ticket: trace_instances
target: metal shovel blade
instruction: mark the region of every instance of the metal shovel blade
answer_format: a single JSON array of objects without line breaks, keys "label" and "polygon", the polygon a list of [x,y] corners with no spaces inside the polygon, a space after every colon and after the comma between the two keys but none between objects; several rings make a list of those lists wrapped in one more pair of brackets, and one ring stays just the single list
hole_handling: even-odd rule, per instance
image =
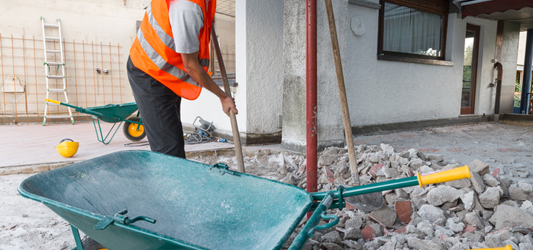
[{"label": "metal shovel blade", "polygon": [[370,193],[356,196],[346,197],[344,198],[345,202],[346,202],[351,205],[357,209],[362,211],[366,213],[379,210],[383,207],[384,203],[384,200],[382,195],[381,192],[373,192],[375,193]]}]

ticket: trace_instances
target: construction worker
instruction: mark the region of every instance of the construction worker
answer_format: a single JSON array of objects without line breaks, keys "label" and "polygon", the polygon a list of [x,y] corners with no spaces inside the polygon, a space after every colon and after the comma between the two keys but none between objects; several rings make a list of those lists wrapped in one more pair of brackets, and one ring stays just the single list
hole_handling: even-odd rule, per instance
[{"label": "construction worker", "polygon": [[183,131],[180,115],[181,98],[195,100],[200,94],[202,87],[207,89],[219,98],[224,112],[229,115],[229,111],[238,112],[232,98],[219,88],[207,73],[209,62],[209,47],[211,30],[216,8],[216,0],[152,0],[145,14],[136,38],[130,50],[130,57],[127,64],[128,76],[149,142],[152,151],[185,158]]}]

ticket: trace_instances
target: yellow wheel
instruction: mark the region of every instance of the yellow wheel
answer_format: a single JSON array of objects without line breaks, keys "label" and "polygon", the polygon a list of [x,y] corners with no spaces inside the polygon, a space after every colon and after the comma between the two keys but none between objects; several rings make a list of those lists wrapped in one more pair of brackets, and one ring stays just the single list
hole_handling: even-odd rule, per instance
[{"label": "yellow wheel", "polygon": [[[128,122],[126,121],[123,126],[123,130],[124,134],[129,140],[134,141],[139,141],[145,138],[146,134],[145,135],[144,127],[143,125],[139,125],[135,123]],[[132,117],[128,119],[136,122],[140,121],[140,118],[136,117]]]}]

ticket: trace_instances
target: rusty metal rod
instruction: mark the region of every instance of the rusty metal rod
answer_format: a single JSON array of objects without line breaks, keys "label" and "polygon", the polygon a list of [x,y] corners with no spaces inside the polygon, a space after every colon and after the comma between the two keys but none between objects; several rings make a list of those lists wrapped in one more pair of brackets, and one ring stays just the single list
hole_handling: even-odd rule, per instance
[{"label": "rusty metal rod", "polygon": [[307,165],[307,182],[306,186],[307,192],[312,193],[317,191],[317,183],[318,179],[317,174],[317,149],[318,145],[317,124],[317,0],[307,0],[306,3],[306,143]]}]

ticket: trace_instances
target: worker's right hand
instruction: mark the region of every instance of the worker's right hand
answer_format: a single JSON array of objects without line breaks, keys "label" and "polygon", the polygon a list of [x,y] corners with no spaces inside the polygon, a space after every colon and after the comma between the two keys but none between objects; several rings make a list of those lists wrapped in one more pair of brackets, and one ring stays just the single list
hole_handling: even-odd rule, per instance
[{"label": "worker's right hand", "polygon": [[234,102],[233,98],[229,97],[231,96],[226,95],[226,96],[220,99],[222,106],[224,114],[225,112],[229,117],[230,113],[230,110],[234,112],[236,114],[238,114],[238,111]]}]

